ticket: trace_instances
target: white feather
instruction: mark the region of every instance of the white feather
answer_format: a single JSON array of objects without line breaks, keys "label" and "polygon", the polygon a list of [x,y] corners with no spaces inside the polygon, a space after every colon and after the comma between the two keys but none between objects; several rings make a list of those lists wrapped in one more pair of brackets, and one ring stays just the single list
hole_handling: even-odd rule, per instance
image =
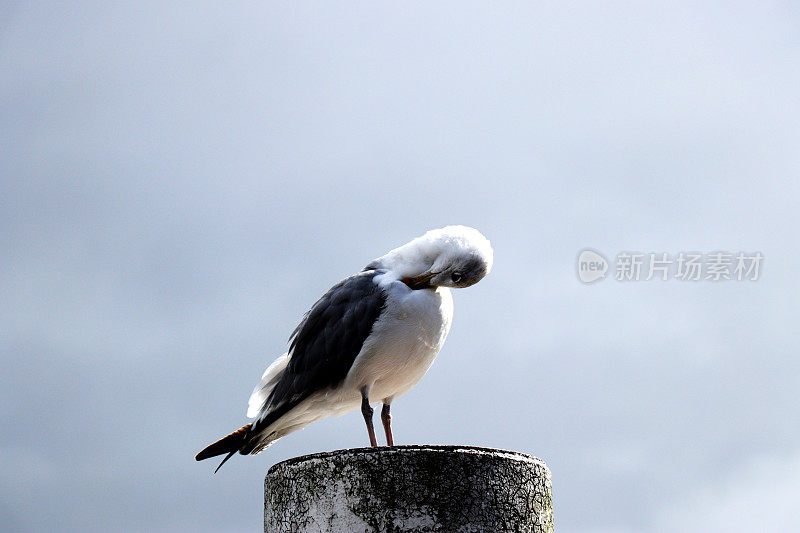
[{"label": "white feather", "polygon": [[289,361],[289,354],[285,353],[274,361],[266,370],[263,374],[261,380],[252,393],[249,399],[248,403],[247,418],[256,418],[264,408],[268,397],[280,378]]},{"label": "white feather", "polygon": [[452,262],[457,255],[473,254],[482,258],[487,266],[486,275],[490,272],[493,261],[493,252],[490,242],[476,229],[465,226],[448,226],[443,228],[432,230],[402,246],[394,249],[372,262],[394,273],[398,278],[411,277],[418,275],[428,270],[439,270],[442,266]]}]

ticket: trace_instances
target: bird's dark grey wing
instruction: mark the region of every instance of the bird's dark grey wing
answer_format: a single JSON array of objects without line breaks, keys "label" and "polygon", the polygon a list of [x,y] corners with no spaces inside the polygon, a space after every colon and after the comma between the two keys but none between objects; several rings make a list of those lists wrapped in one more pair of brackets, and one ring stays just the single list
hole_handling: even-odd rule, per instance
[{"label": "bird's dark grey wing", "polygon": [[[333,287],[313,306],[293,333],[290,346],[290,359],[284,379],[291,373],[294,391],[305,390],[313,391],[335,386],[345,378],[354,360],[370,333],[386,302],[386,295],[374,281],[374,277],[383,272],[374,270],[360,273],[345,279]],[[284,394],[279,383],[273,392],[276,398]]]},{"label": "bird's dark grey wing", "polygon": [[346,376],[386,303],[386,295],[374,281],[374,277],[384,271],[369,270],[361,272],[343,280],[334,286],[314,304],[290,337],[290,359],[286,369],[267,399],[267,409],[265,414],[255,422],[250,432],[252,436],[264,429],[314,392],[338,385]]}]

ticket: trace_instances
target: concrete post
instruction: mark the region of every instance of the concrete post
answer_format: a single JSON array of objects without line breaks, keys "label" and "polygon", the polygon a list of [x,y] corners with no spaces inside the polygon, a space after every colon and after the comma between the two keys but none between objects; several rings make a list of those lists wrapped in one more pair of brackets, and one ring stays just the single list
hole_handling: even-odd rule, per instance
[{"label": "concrete post", "polygon": [[398,446],[390,448],[363,448],[308,455],[278,463],[270,469],[265,479],[265,533],[445,532],[539,532],[553,532],[552,490],[551,475],[544,461],[521,453],[465,446]]}]

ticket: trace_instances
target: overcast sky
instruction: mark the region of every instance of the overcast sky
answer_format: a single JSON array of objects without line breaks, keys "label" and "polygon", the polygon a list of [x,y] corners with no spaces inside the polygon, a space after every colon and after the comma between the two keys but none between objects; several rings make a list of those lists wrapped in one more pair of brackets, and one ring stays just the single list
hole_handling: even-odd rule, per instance
[{"label": "overcast sky", "polygon": [[[262,527],[263,477],[273,463],[302,454],[367,444],[360,413],[320,422],[277,443],[261,456],[233,458],[219,473],[192,458],[204,445],[243,424],[248,394],[306,310],[332,284],[428,229],[456,223],[477,227],[495,247],[495,270],[477,286],[454,292],[455,318],[449,339],[433,367],[417,387],[392,405],[397,443],[469,444],[517,450],[542,457],[553,471],[556,522],[559,532],[796,531],[800,528],[800,367],[797,332],[800,202],[800,13],[793,3],[451,3],[173,3],[5,2],[0,7],[0,518],[3,531],[257,531]],[[619,252],[762,252],[764,259],[758,281],[615,281],[614,276],[586,286],[576,276],[576,256],[589,246],[613,261]]]}]

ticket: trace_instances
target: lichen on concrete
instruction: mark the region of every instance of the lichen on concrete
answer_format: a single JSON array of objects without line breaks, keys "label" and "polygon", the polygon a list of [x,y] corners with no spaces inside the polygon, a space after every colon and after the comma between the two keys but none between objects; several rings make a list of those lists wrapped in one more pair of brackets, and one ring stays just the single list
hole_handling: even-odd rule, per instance
[{"label": "lichen on concrete", "polygon": [[401,446],[389,448],[363,448],[310,455],[288,460],[273,466],[265,478],[265,531],[270,533],[375,532],[399,533],[414,532],[522,532],[541,533],[553,531],[552,494],[551,474],[542,460],[521,453],[473,447],[447,446]]}]

